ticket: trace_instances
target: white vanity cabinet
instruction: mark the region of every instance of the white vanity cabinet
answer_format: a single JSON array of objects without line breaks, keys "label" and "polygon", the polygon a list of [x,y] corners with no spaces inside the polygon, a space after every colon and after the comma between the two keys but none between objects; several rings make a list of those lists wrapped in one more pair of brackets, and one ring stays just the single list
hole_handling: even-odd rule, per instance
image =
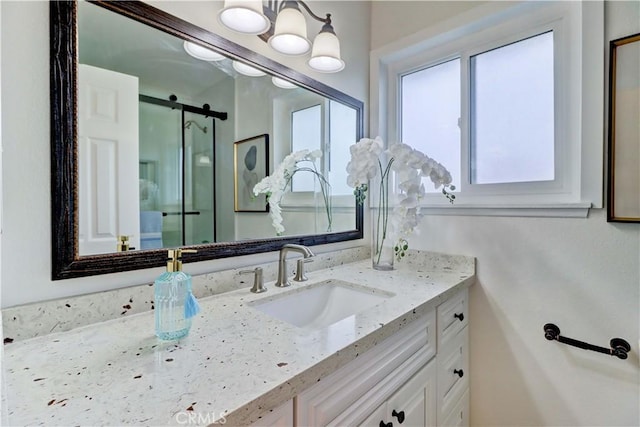
[{"label": "white vanity cabinet", "polygon": [[409,381],[398,389],[395,393],[360,425],[364,427],[392,427],[397,425],[408,426],[431,426],[436,424],[436,369],[435,362],[431,361],[417,372]]},{"label": "white vanity cabinet", "polygon": [[[378,343],[375,347],[358,355],[354,360],[319,382],[296,397],[296,426],[352,426],[361,424],[390,400],[410,379],[434,357],[436,348],[436,313],[432,311],[391,336]],[[407,391],[409,396],[415,393]],[[435,401],[435,394],[430,396]]]},{"label": "white vanity cabinet", "polygon": [[469,410],[468,395],[469,362],[468,315],[468,289],[459,292],[437,307],[438,340],[436,361],[437,365],[437,418],[439,426],[468,425],[468,414]]},{"label": "white vanity cabinet", "polygon": [[466,287],[428,313],[378,344],[302,393],[295,398],[295,426],[351,426],[384,427],[468,425],[468,292]]},{"label": "white vanity cabinet", "polygon": [[253,427],[271,426],[274,427],[290,427],[294,425],[294,409],[293,398],[280,406],[264,415],[261,419],[252,424]]}]

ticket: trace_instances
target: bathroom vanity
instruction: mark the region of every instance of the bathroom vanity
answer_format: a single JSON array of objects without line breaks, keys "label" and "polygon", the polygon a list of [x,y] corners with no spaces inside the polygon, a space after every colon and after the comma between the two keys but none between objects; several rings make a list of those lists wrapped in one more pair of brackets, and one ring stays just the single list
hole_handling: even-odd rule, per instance
[{"label": "bathroom vanity", "polygon": [[[393,335],[379,343],[375,348],[365,353],[296,397],[296,425],[307,426],[343,426],[347,425],[388,426],[402,424],[412,426],[433,426],[438,425],[455,426],[468,425],[468,291],[464,288]],[[282,414],[287,414],[288,408],[280,410]]]},{"label": "bathroom vanity", "polygon": [[[267,293],[251,294],[247,288],[201,299],[202,312],[196,317],[189,337],[175,342],[158,341],[153,334],[153,312],[142,313],[5,345],[3,370],[6,392],[7,424],[99,425],[103,424],[134,425],[204,425],[216,422],[231,425],[370,425],[381,426],[414,425],[466,425],[468,413],[468,287],[475,282],[475,259],[414,251],[391,272],[373,271],[367,259],[308,273],[309,280],[280,289],[267,282]],[[320,299],[322,311],[314,312],[313,300]]]}]

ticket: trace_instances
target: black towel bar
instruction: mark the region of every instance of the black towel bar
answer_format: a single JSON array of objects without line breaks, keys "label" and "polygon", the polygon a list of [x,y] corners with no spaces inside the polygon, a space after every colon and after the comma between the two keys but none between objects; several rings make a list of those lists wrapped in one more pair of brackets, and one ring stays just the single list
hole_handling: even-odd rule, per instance
[{"label": "black towel bar", "polygon": [[200,215],[200,212],[198,211],[185,211],[184,213],[179,211],[177,212],[162,212],[162,216],[179,215],[183,215],[181,214],[188,215]]},{"label": "black towel bar", "polygon": [[628,342],[621,338],[613,338],[610,342],[610,348],[601,347],[586,343],[585,342],[561,336],[559,327],[552,323],[548,323],[543,326],[546,340],[556,340],[562,343],[566,344],[587,350],[590,350],[615,356],[621,359],[626,359],[631,348]]}]

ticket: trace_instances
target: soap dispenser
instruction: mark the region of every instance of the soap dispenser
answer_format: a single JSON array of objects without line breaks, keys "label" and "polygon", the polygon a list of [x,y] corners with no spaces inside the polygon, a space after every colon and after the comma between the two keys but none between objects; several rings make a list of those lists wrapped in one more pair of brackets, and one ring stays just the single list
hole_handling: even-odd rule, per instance
[{"label": "soap dispenser", "polygon": [[129,240],[129,236],[127,235],[119,235],[117,239],[116,251],[119,252],[123,252],[128,251],[133,248],[130,248]]},{"label": "soap dispenser", "polygon": [[156,336],[164,340],[172,340],[184,337],[189,333],[193,317],[200,311],[199,306],[192,292],[191,276],[183,271],[181,258],[183,253],[195,253],[195,250],[173,249],[168,251],[168,260],[166,270],[154,283],[155,326]]}]

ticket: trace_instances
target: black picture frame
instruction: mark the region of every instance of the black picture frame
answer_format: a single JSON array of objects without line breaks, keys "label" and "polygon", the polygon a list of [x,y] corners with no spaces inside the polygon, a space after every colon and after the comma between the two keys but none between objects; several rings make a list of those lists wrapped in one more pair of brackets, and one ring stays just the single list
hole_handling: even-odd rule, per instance
[{"label": "black picture frame", "polygon": [[269,175],[269,134],[262,134],[234,142],[234,212],[269,212],[269,206],[267,202],[266,195],[262,194],[256,196],[253,192],[253,187],[264,178]]}]

